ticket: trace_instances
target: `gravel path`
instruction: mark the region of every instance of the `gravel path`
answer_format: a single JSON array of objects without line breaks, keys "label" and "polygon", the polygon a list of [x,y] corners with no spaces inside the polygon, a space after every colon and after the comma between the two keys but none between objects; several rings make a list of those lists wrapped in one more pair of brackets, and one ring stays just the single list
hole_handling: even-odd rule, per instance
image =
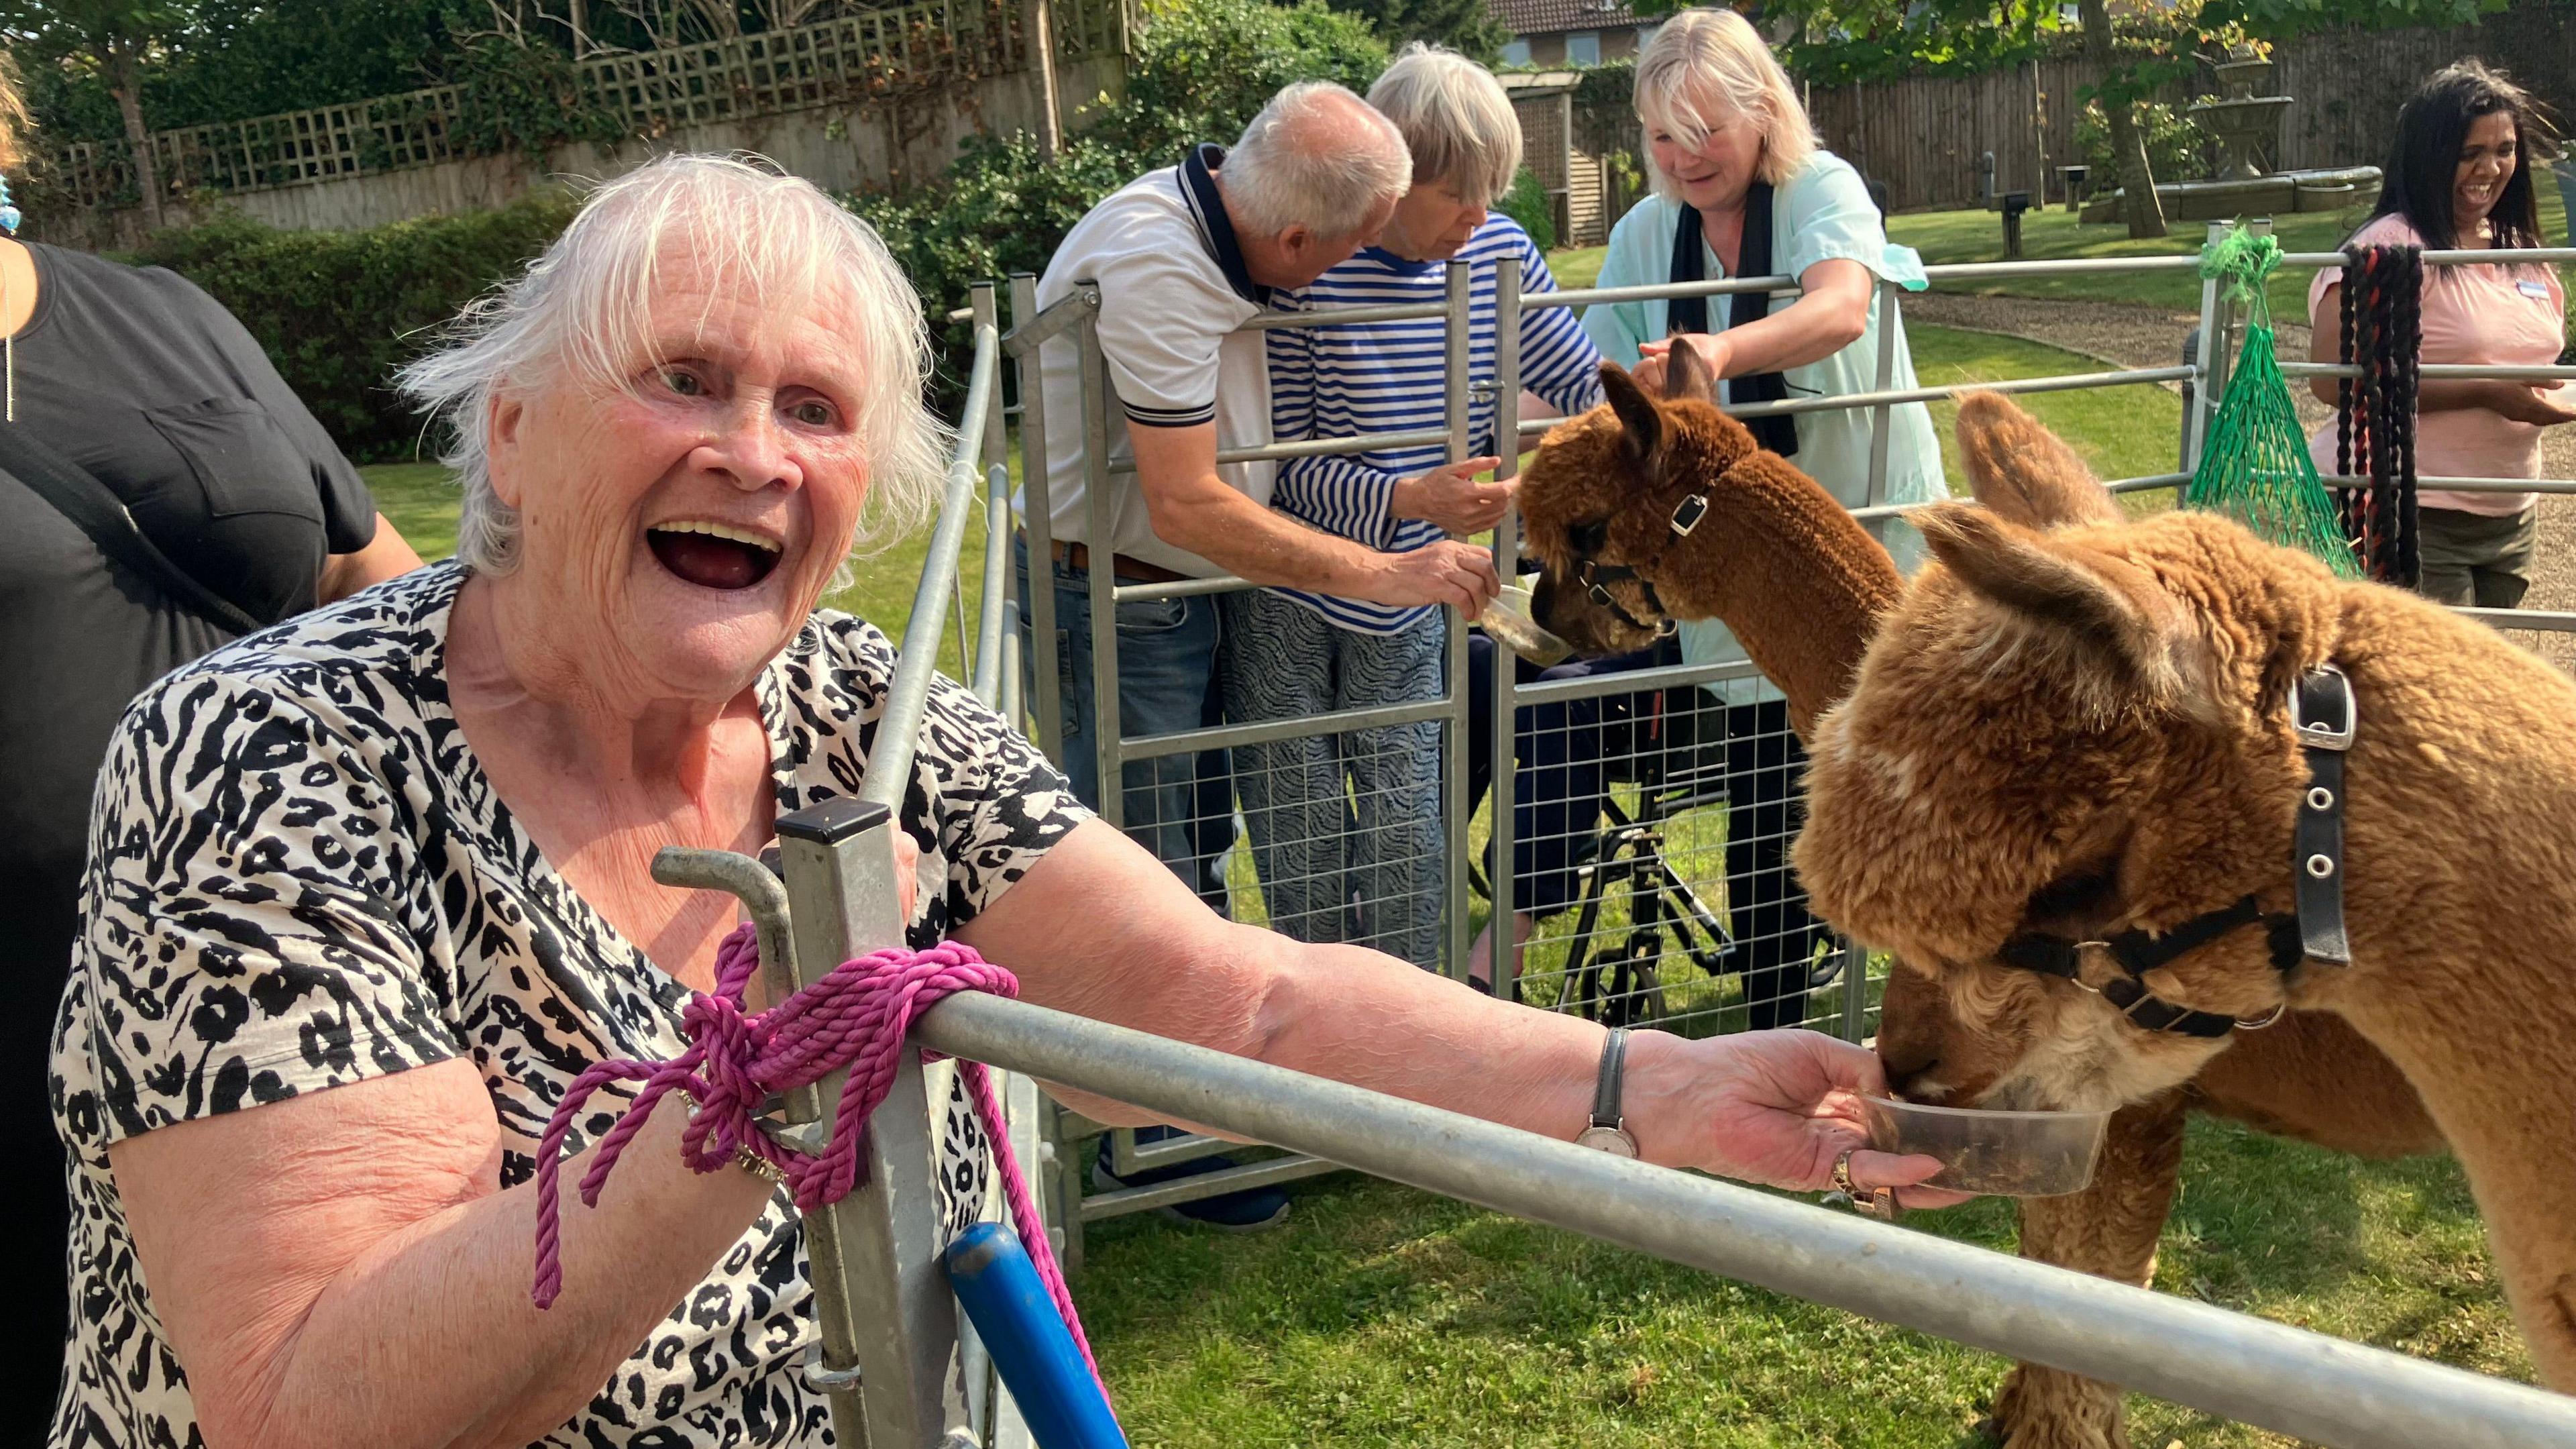
[{"label": "gravel path", "polygon": [[[2125,304],[2031,298],[1928,293],[1907,297],[1903,311],[1909,322],[2010,334],[2125,368],[2178,365],[2182,340],[2198,319],[2196,314]],[[2541,499],[2535,575],[2525,608],[2576,611],[2576,496]],[[2576,634],[2513,630],[2507,635],[2571,672],[2576,672]],[[2576,478],[2576,426],[2544,434],[2545,472],[2553,478]],[[2311,337],[2306,325],[2284,322],[2278,328],[2279,354],[2288,359],[2305,358]],[[2332,410],[2302,389],[2293,389],[2303,424],[2312,430],[2332,417]]]}]

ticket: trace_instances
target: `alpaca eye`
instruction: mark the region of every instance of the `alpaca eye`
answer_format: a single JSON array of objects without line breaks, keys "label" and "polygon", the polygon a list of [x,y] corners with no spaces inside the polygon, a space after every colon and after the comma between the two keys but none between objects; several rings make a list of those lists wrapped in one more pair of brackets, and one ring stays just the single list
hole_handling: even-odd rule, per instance
[{"label": "alpaca eye", "polygon": [[1606,544],[1607,527],[1606,519],[1574,525],[1569,530],[1570,543],[1579,554],[1589,555],[1599,552]]}]

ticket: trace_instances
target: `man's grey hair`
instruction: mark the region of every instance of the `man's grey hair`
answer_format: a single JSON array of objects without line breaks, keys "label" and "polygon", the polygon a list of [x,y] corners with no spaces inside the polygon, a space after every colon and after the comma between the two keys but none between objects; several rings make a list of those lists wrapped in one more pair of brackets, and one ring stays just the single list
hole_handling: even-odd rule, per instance
[{"label": "man's grey hair", "polygon": [[1513,105],[1498,80],[1486,68],[1456,52],[1416,42],[1405,48],[1371,87],[1367,102],[1395,123],[1410,151],[1414,184],[1446,185],[1462,203],[1482,207],[1509,191],[1523,155],[1523,136]]},{"label": "man's grey hair", "polygon": [[1220,169],[1228,208],[1250,233],[1274,237],[1300,224],[1326,239],[1343,239],[1360,232],[1380,206],[1402,196],[1410,184],[1412,165],[1405,139],[1393,123],[1344,87],[1326,82],[1302,82],[1283,88],[1249,123]]},{"label": "man's grey hair", "polygon": [[869,494],[860,536],[883,541],[909,533],[926,513],[943,470],[944,434],[923,400],[929,345],[919,298],[874,230],[812,185],[741,157],[677,154],[658,159],[592,190],[566,231],[520,274],[465,308],[437,349],[400,370],[397,386],[449,434],[440,459],[457,473],[463,491],[457,557],[477,573],[507,575],[518,563],[520,518],[494,491],[488,465],[493,401],[569,384],[602,397],[632,388],[651,359],[654,307],[665,266],[695,264],[717,289],[750,293],[772,315],[795,315],[821,304],[846,308],[844,339],[871,381],[856,421],[869,463]]}]

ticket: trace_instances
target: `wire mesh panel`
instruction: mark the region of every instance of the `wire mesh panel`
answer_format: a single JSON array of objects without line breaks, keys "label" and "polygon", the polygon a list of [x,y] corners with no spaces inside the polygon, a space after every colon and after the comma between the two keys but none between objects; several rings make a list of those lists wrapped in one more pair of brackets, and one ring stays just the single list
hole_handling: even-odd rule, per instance
[{"label": "wire mesh panel", "polygon": [[[1606,662],[1595,693],[1520,706],[1509,848],[1514,875],[1511,899],[1529,932],[1517,974],[1519,999],[1614,1024],[1651,1024],[1695,1035],[1785,1025],[1844,1030],[1849,1008],[1841,979],[1854,955],[1809,910],[1788,858],[1803,812],[1804,756],[1778,701],[1729,703],[1696,684],[1642,689],[1621,685],[1619,666],[1658,662],[1645,657]],[[1483,868],[1492,870],[1503,852],[1489,807],[1479,815]],[[1513,933],[1497,929],[1496,950]]]}]

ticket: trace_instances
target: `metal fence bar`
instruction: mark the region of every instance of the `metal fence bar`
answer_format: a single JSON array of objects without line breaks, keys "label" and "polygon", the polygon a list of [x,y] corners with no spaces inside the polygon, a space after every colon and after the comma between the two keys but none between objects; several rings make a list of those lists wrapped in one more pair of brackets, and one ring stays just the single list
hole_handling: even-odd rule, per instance
[{"label": "metal fence bar", "polygon": [[[2485,477],[2419,476],[2415,480],[2420,488],[2469,493],[2531,493],[2561,495],[2576,493],[2576,480],[2535,478],[2529,479]],[[2348,489],[2369,486],[2371,480],[2354,475],[2322,474],[2319,479],[2329,488]]]},{"label": "metal fence bar", "polygon": [[1267,742],[1446,719],[1452,708],[1445,698],[1332,712],[1327,714],[1210,727],[1160,735],[1117,738],[1121,759],[1136,761]]},{"label": "metal fence bar", "polygon": [[[2533,382],[2576,379],[2576,366],[2480,364],[2421,364],[2416,371],[2422,380],[2503,380]],[[2278,367],[2285,377],[2360,377],[2362,370],[2356,365],[2282,360]]]},{"label": "metal fence bar", "polygon": [[991,284],[978,284],[974,352],[956,451],[949,467],[944,498],[907,622],[897,668],[889,687],[869,764],[858,798],[898,808],[910,783],[912,759],[936,666],[943,624],[940,615],[942,597],[957,588],[959,556],[980,476],[978,461],[988,411],[996,402],[999,344]]},{"label": "metal fence bar", "polygon": [[1120,754],[1121,707],[1117,676],[1114,582],[1115,533],[1108,490],[1108,417],[1109,397],[1104,358],[1098,343],[1098,287],[1090,278],[1076,282],[1076,293],[1091,298],[1078,330],[1081,422],[1085,437],[1084,458],[1088,542],[1093,545],[1092,564],[1083,580],[1089,596],[1093,678],[1091,730],[1098,782],[1096,810],[1113,829],[1124,825],[1124,785]]},{"label": "metal fence bar", "polygon": [[[1442,797],[1446,950],[1442,954],[1448,976],[1466,979],[1470,908],[1467,829],[1471,805],[1467,797],[1469,706],[1467,616],[1456,606],[1442,609],[1447,702],[1440,738],[1443,746],[1439,763]],[[1445,272],[1444,381],[1447,462],[1458,463],[1473,455],[1472,268],[1464,259],[1448,260]],[[1514,270],[1509,264],[1496,267],[1497,273]]]},{"label": "metal fence bar", "polygon": [[[978,699],[989,705],[1000,701],[1004,641],[1013,591],[1009,551],[1011,528],[1009,471],[1005,463],[991,461],[986,474],[984,575],[977,618],[979,635],[970,687]],[[1022,727],[1019,719],[1006,716],[1014,730]]]},{"label": "metal fence bar", "polygon": [[[2203,278],[2197,348],[2193,356],[2193,394],[2179,470],[2187,477],[2195,474],[2203,451],[2208,423],[2215,411],[2215,384],[2219,372],[2213,360],[2218,344],[2221,292],[2218,277]],[[2214,221],[2207,224],[2206,243],[2213,246],[2223,238],[2225,223]]]},{"label": "metal fence bar", "polygon": [[[2165,368],[2121,370],[2031,378],[1969,382],[1901,390],[1874,390],[1869,392],[1723,407],[1727,416],[1743,418],[1882,408],[1909,403],[1939,401],[1982,390],[2015,395],[2194,380],[2198,375],[2196,367],[2176,366]],[[1557,420],[1532,420],[1519,424],[1523,437],[1542,435]]]},{"label": "metal fence bar", "polygon": [[2192,1407],[2344,1449],[2568,1449],[2576,1444],[2576,1400],[1839,1213],[1700,1176],[1660,1168],[1261,1063],[999,998],[960,994],[931,1009],[913,1028],[923,1045],[1331,1160],[1412,1186],[1572,1230],[1698,1268],[1979,1347],[2125,1385]]},{"label": "metal fence bar", "polygon": [[2488,608],[2467,606],[2451,606],[2453,612],[2487,623],[2499,629],[2522,629],[2551,632],[2576,632],[2576,612]]},{"label": "metal fence bar", "polygon": [[[1255,461],[1280,461],[1299,458],[1357,453],[1365,451],[1444,443],[1449,440],[1449,430],[1442,428],[1365,433],[1348,438],[1331,438],[1223,449],[1216,454],[1218,464]],[[1117,471],[1132,474],[1132,468]]]},{"label": "metal fence bar", "polygon": [[[1512,853],[1519,691],[1514,654],[1496,640],[1490,654],[1493,677],[1491,693],[1488,868],[1489,985],[1497,1000],[1513,1001],[1518,959],[1515,924],[1515,870]],[[1506,480],[1518,478],[1523,303],[1520,270],[1514,265],[1496,267],[1497,451],[1500,461],[1495,477]],[[1495,525],[1491,551],[1498,578],[1506,587],[1517,583],[1519,510],[1516,502]],[[1469,855],[1466,837],[1474,802],[1468,801],[1453,818],[1459,837],[1449,849],[1463,860]],[[1463,980],[1467,968],[1462,959],[1458,971]]]},{"label": "metal fence bar", "polygon": [[1024,605],[1029,625],[1030,707],[1041,752],[1059,763],[1063,760],[1062,707],[1052,555],[1052,514],[1047,412],[1044,404],[1043,343],[1048,337],[1075,325],[1090,309],[1069,299],[1041,312],[1036,301],[1036,277],[1023,271],[1010,278],[1014,327],[1010,344],[1019,382],[1025,535],[1031,584]]}]

